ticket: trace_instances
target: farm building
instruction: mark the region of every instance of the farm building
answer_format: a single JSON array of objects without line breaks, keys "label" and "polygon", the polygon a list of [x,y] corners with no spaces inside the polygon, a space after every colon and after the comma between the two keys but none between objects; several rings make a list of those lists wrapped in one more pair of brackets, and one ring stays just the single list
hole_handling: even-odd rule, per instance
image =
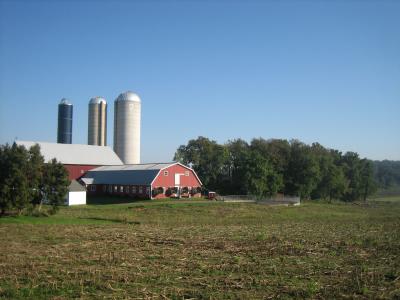
[{"label": "farm building", "polygon": [[122,165],[121,161],[111,148],[103,146],[98,146],[74,144],[68,144],[52,143],[28,141],[16,141],[16,145],[24,146],[28,149],[36,144],[40,146],[41,153],[44,157],[46,163],[55,158],[64,165],[68,172],[71,183],[68,189],[68,193],[65,197],[65,203],[68,205],[86,204],[86,194],[85,187],[76,181],[89,170],[102,166],[113,165]]},{"label": "farm building", "polygon": [[96,168],[100,166],[123,165],[123,163],[111,148],[106,146],[100,146],[76,144],[46,143],[48,142],[20,141],[16,141],[16,144],[24,146],[28,149],[36,144],[38,144],[46,162],[50,162],[54,158],[61,162],[68,171],[70,180],[78,179],[89,170]]},{"label": "farm building", "polygon": [[195,171],[186,166],[176,162],[169,163],[157,163],[114,166],[105,166],[90,170],[80,180],[86,184],[88,195],[113,195],[128,196],[134,198],[151,199],[155,199],[171,197],[195,197],[200,196],[202,184]]},{"label": "farm building", "polygon": [[[86,196],[83,200],[83,192],[85,188],[88,195],[115,195],[128,196],[133,198],[154,199],[172,197],[193,197],[201,195],[201,188],[202,184],[194,170],[177,162],[125,165],[110,147],[104,146],[85,145],[77,144],[63,144],[28,141],[16,141],[17,145],[22,145],[28,148],[37,144],[40,146],[41,152],[46,162],[50,161],[54,158],[61,162],[68,171],[71,182],[68,195],[66,195],[66,202],[70,205],[86,203]],[[78,181],[83,184],[82,188],[79,187]]]},{"label": "farm building", "polygon": [[78,181],[74,180],[71,180],[71,182],[68,188],[68,193],[65,199],[65,204],[69,206],[74,205],[79,205],[86,204],[86,191],[85,187],[81,185]]}]

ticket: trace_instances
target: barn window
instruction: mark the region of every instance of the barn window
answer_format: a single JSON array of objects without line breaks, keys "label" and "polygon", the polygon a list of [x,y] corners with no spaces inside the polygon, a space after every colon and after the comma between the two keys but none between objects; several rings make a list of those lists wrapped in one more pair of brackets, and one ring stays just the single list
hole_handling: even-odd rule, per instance
[{"label": "barn window", "polygon": [[116,186],[114,186],[114,192],[118,192],[118,187]]},{"label": "barn window", "polygon": [[81,174],[85,173],[84,172],[84,170],[81,170]]},{"label": "barn window", "polygon": [[142,194],[143,193],[143,189],[140,185],[139,190],[139,194]]},{"label": "barn window", "polygon": [[108,188],[110,193],[112,193],[112,185],[108,185],[110,186]]},{"label": "barn window", "polygon": [[149,195],[150,193],[150,187],[146,187],[146,194]]},{"label": "barn window", "polygon": [[96,191],[96,185],[91,185],[90,190],[92,191]]},{"label": "barn window", "polygon": [[185,176],[189,176],[189,171],[185,171]]},{"label": "barn window", "polygon": [[132,193],[135,194],[136,194],[136,186],[132,186]]},{"label": "barn window", "polygon": [[105,185],[103,185],[103,192],[106,192],[107,188],[107,186]]},{"label": "barn window", "polygon": [[168,176],[169,171],[168,173],[168,171],[164,171],[164,176]]},{"label": "barn window", "polygon": [[124,187],[122,186],[120,186],[120,192],[123,192],[124,191]]}]

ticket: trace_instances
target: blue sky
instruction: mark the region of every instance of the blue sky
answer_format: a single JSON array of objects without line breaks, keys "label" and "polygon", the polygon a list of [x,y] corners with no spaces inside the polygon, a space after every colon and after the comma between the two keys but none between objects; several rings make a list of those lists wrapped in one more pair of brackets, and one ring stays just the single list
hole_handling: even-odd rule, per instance
[{"label": "blue sky", "polygon": [[249,141],[254,137],[291,139],[296,138],[308,143],[318,142],[325,146],[343,151],[356,151],[363,157],[374,159],[400,159],[400,1],[32,1],[0,1],[0,144],[16,139],[56,142],[57,106],[61,98],[66,97],[74,104],[73,143],[87,144],[87,116],[89,98],[102,95],[108,102],[108,146],[113,142],[113,102],[119,93],[128,90],[138,93],[142,100],[142,132],[141,149],[143,162],[170,161],[177,147],[200,134],[223,143],[230,139],[241,138]]}]

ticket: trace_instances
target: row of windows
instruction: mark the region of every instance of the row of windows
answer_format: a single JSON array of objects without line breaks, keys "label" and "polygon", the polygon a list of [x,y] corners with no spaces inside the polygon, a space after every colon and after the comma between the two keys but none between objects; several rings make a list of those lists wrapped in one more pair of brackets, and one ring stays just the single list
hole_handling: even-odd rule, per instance
[{"label": "row of windows", "polygon": [[[162,190],[163,194],[164,193],[169,189],[175,189],[179,188],[175,186],[173,187],[154,187],[154,190]],[[196,189],[197,187],[186,186],[184,187],[180,187],[180,190],[186,190],[191,191],[192,189]]]},{"label": "row of windows", "polygon": [[[143,194],[143,188],[144,187],[140,186],[138,188],[135,186],[128,187],[130,186],[107,185],[103,185],[103,192],[105,192],[107,191],[111,193],[130,193],[137,194],[135,193]],[[96,185],[91,185],[90,187],[90,191],[96,191],[97,187]],[[146,187],[146,193],[149,194],[150,192],[150,187]]]},{"label": "row of windows", "polygon": [[[103,192],[116,193],[128,193],[137,194],[135,193],[143,194],[143,187],[139,185],[138,189],[136,186],[128,186],[108,185],[103,185]],[[94,192],[98,189],[96,185],[90,185],[90,191]],[[150,187],[146,187],[146,194],[150,194]],[[158,187],[163,189],[162,191],[164,194],[167,188],[163,187]],[[195,187],[186,187],[188,191],[190,191]]]},{"label": "row of windows", "polygon": [[[164,171],[164,176],[168,176],[169,175],[169,171]],[[189,176],[190,172],[189,171],[185,171],[184,175],[187,176]]]}]

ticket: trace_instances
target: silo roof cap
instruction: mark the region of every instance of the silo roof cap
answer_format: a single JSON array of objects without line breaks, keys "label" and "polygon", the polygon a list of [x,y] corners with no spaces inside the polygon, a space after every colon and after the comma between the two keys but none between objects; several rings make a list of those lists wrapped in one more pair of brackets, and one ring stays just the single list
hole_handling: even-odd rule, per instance
[{"label": "silo roof cap", "polygon": [[60,104],[67,105],[72,105],[72,104],[68,99],[64,98],[60,101]]},{"label": "silo roof cap", "polygon": [[137,94],[130,91],[125,91],[127,92],[122,93],[117,97],[116,101],[130,101],[141,102],[140,98]]},{"label": "silo roof cap", "polygon": [[101,103],[107,104],[106,100],[102,97],[96,96],[98,97],[95,97],[91,98],[89,104],[103,104]]}]

